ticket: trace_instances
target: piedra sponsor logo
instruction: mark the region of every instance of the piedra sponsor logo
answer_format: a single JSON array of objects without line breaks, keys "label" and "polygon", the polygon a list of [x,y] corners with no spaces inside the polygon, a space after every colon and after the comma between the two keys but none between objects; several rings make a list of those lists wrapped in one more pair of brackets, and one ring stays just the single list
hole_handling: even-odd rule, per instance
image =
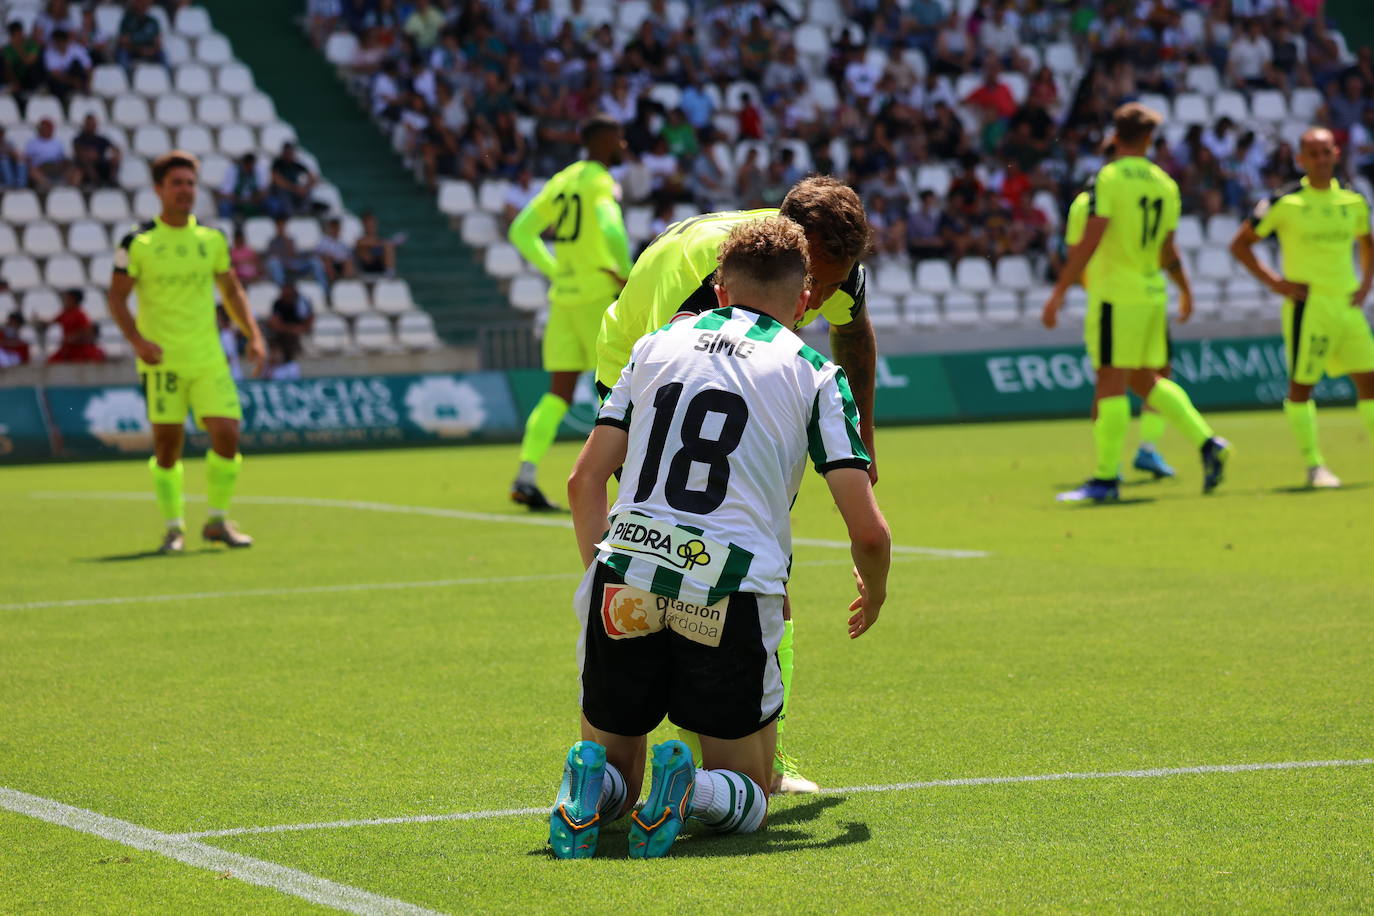
[{"label": "piedra sponsor logo", "polygon": [[449,377],[439,376],[426,378],[413,384],[407,389],[404,399],[410,421],[420,428],[443,438],[466,438],[482,428],[488,416],[482,394],[470,383]]},{"label": "piedra sponsor logo", "polygon": [[674,545],[672,534],[635,522],[622,520],[617,522],[609,539],[614,549],[635,553],[649,554],[677,568],[690,571],[698,566],[710,565],[712,558],[701,538],[690,538]]},{"label": "piedra sponsor logo", "polygon": [[147,418],[146,403],[142,395],[133,389],[107,389],[92,397],[86,404],[82,415],[89,433],[104,444],[125,452],[146,451],[152,448],[152,430]]}]

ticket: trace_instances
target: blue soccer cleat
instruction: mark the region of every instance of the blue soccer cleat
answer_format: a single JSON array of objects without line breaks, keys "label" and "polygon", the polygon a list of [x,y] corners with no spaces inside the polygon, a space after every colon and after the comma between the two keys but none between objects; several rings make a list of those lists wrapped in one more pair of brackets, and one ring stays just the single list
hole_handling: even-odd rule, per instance
[{"label": "blue soccer cleat", "polygon": [[562,859],[588,858],[594,855],[599,835],[600,820],[599,809],[606,763],[606,749],[595,742],[584,740],[575,743],[568,752],[563,779],[555,806],[550,816],[550,844],[556,857]]},{"label": "blue soccer cleat", "polygon": [[1104,480],[1095,478],[1089,480],[1078,488],[1057,494],[1056,500],[1060,502],[1092,502],[1101,503],[1119,500],[1119,482],[1115,480]]},{"label": "blue soccer cleat", "polygon": [[681,831],[690,812],[695,783],[695,768],[690,750],[682,741],[670,740],[653,747],[651,785],[647,799],[639,809],[631,814],[629,837],[629,857],[634,858],[657,858],[665,855]]},{"label": "blue soccer cleat", "polygon": [[1204,473],[1203,490],[1204,494],[1210,493],[1222,482],[1226,464],[1231,456],[1232,450],[1229,442],[1223,438],[1212,436],[1201,447],[1201,457]]},{"label": "blue soccer cleat", "polygon": [[1133,462],[1133,467],[1138,470],[1152,474],[1157,479],[1175,476],[1175,471],[1165,460],[1154,446],[1143,442],[1139,447]]}]

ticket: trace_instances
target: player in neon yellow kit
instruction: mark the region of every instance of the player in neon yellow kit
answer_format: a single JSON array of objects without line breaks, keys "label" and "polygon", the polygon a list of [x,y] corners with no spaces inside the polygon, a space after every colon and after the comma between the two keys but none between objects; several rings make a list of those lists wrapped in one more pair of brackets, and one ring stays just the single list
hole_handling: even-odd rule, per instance
[{"label": "player in neon yellow kit", "polygon": [[[1165,429],[1166,421],[1160,413],[1146,405],[1142,405],[1140,420],[1140,443],[1133,462],[1133,468],[1153,474],[1156,479],[1175,476],[1175,472],[1164,459],[1158,448],[1158,441]],[[1078,194],[1071,203],[1066,219],[1064,242],[1068,249],[1081,241],[1089,214],[1091,197],[1088,189]],[[1084,289],[1091,292],[1095,265],[1102,263],[1096,255],[1084,268],[1081,280]],[[1180,306],[1179,322],[1186,322],[1191,315],[1191,298],[1182,296]],[[1115,140],[1108,140],[1102,151],[1108,163],[1116,158]],[[1162,377],[1171,378],[1171,371],[1166,358],[1166,364],[1159,370]],[[1170,351],[1166,327],[1166,356]],[[1176,279],[1182,289],[1187,279]]]},{"label": "player in neon yellow kit", "polygon": [[[619,293],[630,270],[628,242],[610,168],[623,161],[625,146],[621,125],[608,115],[597,115],[584,124],[581,136],[589,156],[554,175],[514,220],[508,232],[512,244],[552,282],[549,293],[550,310],[542,344],[543,368],[551,374],[550,388],[530,414],[520,448],[520,469],[511,489],[511,498],[535,511],[556,509],[537,486],[537,465],[548,452],[572,400],[578,375],[596,366],[595,344],[604,311]],[[539,235],[550,226],[554,237],[552,254]]]},{"label": "player in neon yellow kit", "polygon": [[[619,298],[606,313],[597,342],[597,387],[603,395],[616,384],[637,340],[679,317],[717,309],[714,277],[721,246],[735,225],[781,213],[801,225],[808,239],[812,294],[799,327],[823,316],[829,324],[833,359],[846,373],[859,414],[859,432],[867,454],[873,457],[873,417],[876,341],[866,310],[866,273],[859,259],[868,249],[872,233],[860,200],[853,190],[834,178],[814,176],[797,183],[779,208],[708,213],[671,224],[639,257]],[[778,720],[778,744],[773,792],[814,793],[820,789],[815,782],[802,776],[797,763],[782,747],[793,680],[794,628],[789,597],[784,606],[785,630],[777,653],[784,687],[783,711]],[[868,469],[871,484],[877,482],[876,461]],[[684,739],[692,743],[696,738],[684,732]]]},{"label": "player in neon yellow kit", "polygon": [[[220,230],[199,225],[191,211],[195,203],[199,163],[192,154],[175,150],[155,159],[151,172],[162,209],[158,218],[140,225],[123,238],[116,252],[108,299],[110,313],[135,352],[153,430],[154,454],[149,463],[159,506],[167,526],[160,551],[173,554],[184,550],[183,443],[187,409],[211,439],[206,458],[208,517],[202,537],[234,547],[250,547],[252,539],[238,531],[226,515],[243,460],[238,450],[241,415],[239,396],[220,342],[213,291],[218,287],[228,315],[248,338],[248,359],[261,363],[265,353],[263,339],[239,282],[231,270],[226,239]],[[135,321],[127,305],[130,292],[138,293],[138,315]]]},{"label": "player in neon yellow kit", "polygon": [[[1302,136],[1297,160],[1307,175],[1261,202],[1234,238],[1229,249],[1248,271],[1283,299],[1282,312],[1290,385],[1284,409],[1308,466],[1307,484],[1319,488],[1340,487],[1340,480],[1327,468],[1318,444],[1315,404],[1311,399],[1312,390],[1323,375],[1350,374],[1358,394],[1357,410],[1374,435],[1374,335],[1361,309],[1374,281],[1374,241],[1371,237],[1369,204],[1360,193],[1342,187],[1333,177],[1341,152],[1329,130],[1315,127]],[[1283,262],[1283,274],[1259,262],[1251,247],[1272,234],[1278,236]],[[1362,277],[1357,280],[1352,266],[1351,247],[1358,241]]]},{"label": "player in neon yellow kit", "polygon": [[1128,385],[1145,403],[1157,410],[1198,447],[1204,471],[1203,492],[1208,493],[1221,482],[1230,444],[1214,435],[1183,389],[1159,373],[1167,363],[1167,290],[1163,275],[1166,270],[1180,283],[1181,296],[1192,299],[1172,238],[1181,208],[1177,183],[1145,157],[1162,117],[1139,103],[1127,103],[1113,114],[1119,158],[1101,168],[1089,189],[1089,213],[1082,240],[1075,246],[1041,314],[1044,325],[1053,328],[1067,291],[1096,256],[1102,258],[1091,280],[1089,309],[1085,321],[1085,341],[1096,370],[1097,415],[1093,425],[1097,459],[1094,476],[1080,488],[1058,495],[1061,501],[1107,501],[1119,498],[1117,471],[1130,415]]}]

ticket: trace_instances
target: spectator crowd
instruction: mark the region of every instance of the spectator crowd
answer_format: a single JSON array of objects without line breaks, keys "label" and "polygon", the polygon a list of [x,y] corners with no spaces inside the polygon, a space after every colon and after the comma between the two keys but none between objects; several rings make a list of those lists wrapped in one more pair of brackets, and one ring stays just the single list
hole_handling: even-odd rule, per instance
[{"label": "spectator crowd", "polygon": [[[509,179],[517,189],[577,158],[577,123],[597,110],[623,122],[632,158],[620,176],[629,202],[653,205],[657,226],[678,202],[704,209],[776,205],[795,179],[811,170],[841,174],[865,197],[881,252],[919,258],[1051,251],[1058,218],[1100,163],[1103,131],[1116,104],[1187,91],[1193,70],[1212,70],[1219,89],[1319,92],[1312,120],[1333,128],[1347,153],[1347,173],[1374,179],[1374,61],[1366,47],[1352,61],[1315,0],[985,0],[963,17],[945,0],[845,0],[844,21],[830,25],[825,59],[808,59],[813,47],[799,47],[802,4],[784,2],[648,0],[646,17],[631,32],[616,32],[615,5],[593,9],[583,0],[306,0],[308,30],[322,48],[338,30],[356,35],[356,49],[344,65],[370,107],[426,181]],[[1291,137],[1223,117],[1160,137],[1156,160],[1179,181],[1188,213],[1239,213],[1295,175]],[[1071,43],[1078,64],[1052,69],[1044,51]],[[828,77],[835,97],[816,92],[816,75]],[[917,180],[932,165],[938,180]]]}]

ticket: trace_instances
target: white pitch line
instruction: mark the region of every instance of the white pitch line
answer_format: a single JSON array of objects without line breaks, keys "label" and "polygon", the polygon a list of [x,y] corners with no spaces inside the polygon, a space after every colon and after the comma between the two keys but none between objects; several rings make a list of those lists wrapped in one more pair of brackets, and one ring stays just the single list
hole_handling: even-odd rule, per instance
[{"label": "white pitch line", "polygon": [[60,802],[0,786],[0,808],[116,842],[129,847],[155,853],[189,865],[281,892],[320,905],[358,914],[437,914],[431,910],[270,862],[219,849],[186,837],[175,836]]},{"label": "white pitch line", "polygon": [[[413,506],[369,501],[359,501],[304,497],[262,496],[235,496],[235,503],[255,505],[289,505],[415,515],[473,521],[516,524],[572,529],[570,520],[532,515],[484,513],[438,507]],[[33,491],[29,496],[40,499],[84,499],[149,501],[154,498],[148,493],[124,491]],[[893,544],[892,553],[920,554],[953,559],[985,558],[991,555],[988,551],[899,545]],[[794,546],[848,549],[850,545],[845,542],[823,539],[793,538]],[[187,494],[187,500],[203,501],[204,497]]]},{"label": "white pitch line", "polygon": [[[1101,772],[1080,772],[994,777],[979,777],[822,789],[824,795],[847,795],[863,793],[917,790],[937,788],[1119,778],[1155,778],[1181,775],[1367,766],[1374,765],[1374,758],[1357,759],[1214,765]],[[382,825],[474,820],[513,816],[523,816],[547,813],[550,809],[545,806],[431,815],[423,815],[235,828],[178,834],[173,836],[188,838],[200,838]]]}]

